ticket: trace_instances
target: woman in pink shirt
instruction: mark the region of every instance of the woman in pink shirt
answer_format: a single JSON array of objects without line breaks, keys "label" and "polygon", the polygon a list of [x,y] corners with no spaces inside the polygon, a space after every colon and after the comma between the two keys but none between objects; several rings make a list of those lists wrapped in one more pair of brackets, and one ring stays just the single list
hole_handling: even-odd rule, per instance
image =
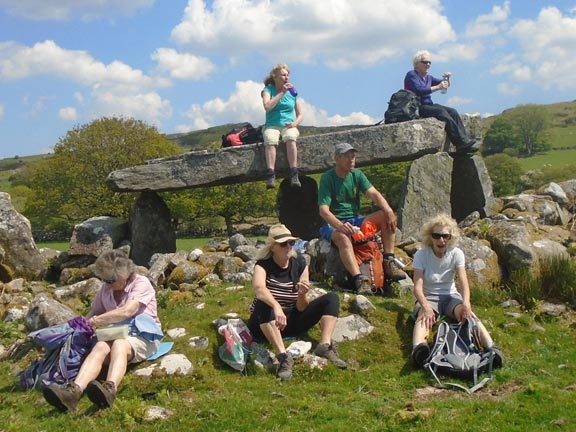
[{"label": "woman in pink shirt", "polygon": [[[136,274],[134,262],[119,250],[112,250],[103,253],[94,263],[94,272],[104,283],[94,298],[87,318],[92,327],[96,328],[118,323],[129,324],[129,337],[110,340],[98,340],[83,363],[75,380],[64,385],[51,384],[42,389],[46,400],[61,411],[71,411],[75,409],[82,395],[86,392],[91,401],[100,407],[110,407],[115,399],[117,388],[126,373],[128,363],[135,363],[143,361],[157,351],[162,337],[161,324],[158,318],[156,297],[154,288],[147,277]],[[96,380],[104,365],[108,365],[106,381],[101,383]]]}]

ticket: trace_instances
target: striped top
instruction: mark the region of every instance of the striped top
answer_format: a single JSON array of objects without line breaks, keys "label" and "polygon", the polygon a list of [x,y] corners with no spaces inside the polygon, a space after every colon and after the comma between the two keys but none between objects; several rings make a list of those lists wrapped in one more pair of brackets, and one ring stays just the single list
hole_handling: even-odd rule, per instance
[{"label": "striped top", "polygon": [[[258,260],[256,264],[262,267],[266,273],[266,286],[274,298],[281,306],[285,312],[289,312],[295,307],[298,295],[298,291],[295,284],[299,281],[300,277],[306,266],[306,262],[304,258],[300,256],[297,258],[291,257],[287,268],[283,269],[275,263],[272,257],[264,260]],[[250,309],[252,311],[257,299],[254,300]]]}]

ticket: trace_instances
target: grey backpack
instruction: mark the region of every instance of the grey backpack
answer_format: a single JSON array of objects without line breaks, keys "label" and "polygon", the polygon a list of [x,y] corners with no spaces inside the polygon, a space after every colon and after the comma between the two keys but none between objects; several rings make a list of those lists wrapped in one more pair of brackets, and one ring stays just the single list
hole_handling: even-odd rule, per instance
[{"label": "grey backpack", "polygon": [[[493,371],[495,356],[501,354],[495,350],[486,350],[481,344],[478,337],[478,327],[476,318],[468,318],[460,324],[450,324],[445,321],[441,321],[429,356],[424,365],[425,369],[429,370],[439,384],[444,386],[437,375],[449,375],[468,380],[473,380],[474,384],[471,388],[455,383],[446,383],[446,385],[453,386],[464,390],[468,393],[472,393],[481,388],[488,382],[493,379]],[[488,373],[486,377],[479,381],[479,376],[484,373]],[[503,359],[499,357],[499,367]]]}]

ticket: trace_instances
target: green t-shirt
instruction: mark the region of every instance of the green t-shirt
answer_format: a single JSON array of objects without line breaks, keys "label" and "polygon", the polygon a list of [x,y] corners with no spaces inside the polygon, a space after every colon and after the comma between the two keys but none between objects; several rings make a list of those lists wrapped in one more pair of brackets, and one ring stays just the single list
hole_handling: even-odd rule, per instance
[{"label": "green t-shirt", "polygon": [[318,205],[328,205],[332,213],[339,219],[346,219],[359,216],[360,204],[360,196],[366,192],[372,185],[364,173],[358,169],[354,169],[344,178],[339,177],[336,173],[334,167],[321,176],[318,194]]}]

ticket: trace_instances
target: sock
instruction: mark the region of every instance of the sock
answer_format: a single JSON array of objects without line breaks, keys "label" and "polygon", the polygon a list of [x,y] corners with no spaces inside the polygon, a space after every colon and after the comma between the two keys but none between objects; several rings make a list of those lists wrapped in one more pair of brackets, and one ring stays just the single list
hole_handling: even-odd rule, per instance
[{"label": "sock", "polygon": [[385,253],[384,252],[383,257],[385,260],[394,259],[395,256],[394,253]]},{"label": "sock", "polygon": [[267,169],[266,173],[266,177],[269,178],[274,177],[275,175],[274,170],[272,169]]},{"label": "sock", "polygon": [[298,168],[294,167],[292,168],[290,168],[290,172],[291,176],[294,176],[298,174]]}]

